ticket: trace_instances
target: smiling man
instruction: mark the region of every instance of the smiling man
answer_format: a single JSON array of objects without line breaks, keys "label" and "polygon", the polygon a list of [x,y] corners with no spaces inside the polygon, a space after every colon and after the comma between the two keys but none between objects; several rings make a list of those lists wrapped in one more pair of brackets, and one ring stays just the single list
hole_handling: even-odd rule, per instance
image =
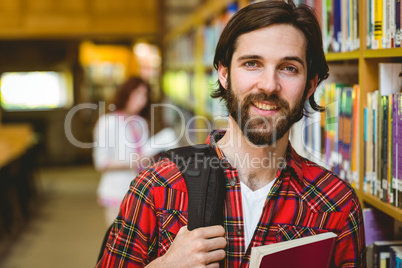
[{"label": "smiling man", "polygon": [[246,7],[234,15],[223,31],[216,49],[214,64],[219,76],[219,87],[212,96],[226,101],[229,112],[229,123],[226,131],[213,131],[207,141],[219,157],[223,167],[226,188],[223,226],[210,226],[189,231],[186,227],[188,216],[187,191],[183,177],[175,164],[166,159],[146,170],[135,179],[122,204],[119,215],[110,234],[107,247],[98,267],[142,267],[248,267],[252,247],[333,231],[338,235],[331,267],[366,267],[363,221],[359,202],[352,188],[332,173],[298,155],[293,149],[288,139],[290,127],[303,117],[306,100],[314,110],[323,110],[314,100],[315,89],[328,75],[328,68],[322,46],[320,27],[311,9],[303,5],[296,7],[292,2],[274,1],[263,1]]}]

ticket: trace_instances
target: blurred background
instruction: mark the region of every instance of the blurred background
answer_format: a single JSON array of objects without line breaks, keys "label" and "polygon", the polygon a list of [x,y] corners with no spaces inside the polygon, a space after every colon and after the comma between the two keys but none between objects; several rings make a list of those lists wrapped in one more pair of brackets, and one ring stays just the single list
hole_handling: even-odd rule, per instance
[{"label": "blurred background", "polygon": [[[94,169],[92,157],[93,128],[100,115],[109,111],[109,105],[118,85],[133,75],[140,76],[152,85],[151,102],[155,104],[174,104],[175,109],[158,108],[154,110],[150,128],[151,133],[155,133],[164,127],[170,127],[182,131],[182,122],[186,125],[186,139],[180,143],[192,143],[203,142],[211,127],[225,124],[225,107],[208,96],[217,77],[212,68],[213,52],[220,32],[230,16],[240,7],[250,1],[162,0],[113,0],[74,0],[64,1],[42,0],[20,0],[6,1],[0,0],[0,232],[0,268],[42,267],[94,267],[106,228],[101,209],[97,203],[96,190],[101,174]],[[194,129],[204,130],[198,134]]]},{"label": "blurred background", "polygon": [[[103,209],[99,205],[97,191],[104,174],[94,169],[93,152],[93,132],[95,125],[103,114],[113,112],[112,99],[119,85],[131,76],[139,76],[151,85],[150,100],[155,106],[148,118],[150,134],[154,134],[168,126],[179,138],[179,145],[203,143],[211,128],[226,128],[227,112],[222,103],[210,97],[211,91],[216,87],[217,75],[212,65],[216,44],[225,24],[236,11],[257,0],[70,0],[66,1],[44,0],[0,0],[0,268],[49,268],[94,267],[107,226]],[[300,154],[331,170],[354,187],[364,208],[374,207],[382,213],[380,226],[396,238],[402,235],[400,224],[402,217],[401,203],[396,194],[389,166],[381,164],[388,175],[388,184],[384,182],[373,164],[382,148],[388,148],[374,138],[375,126],[381,125],[382,120],[365,120],[384,108],[378,98],[388,86],[382,86],[381,77],[391,75],[380,68],[381,64],[401,63],[401,50],[397,36],[394,43],[385,26],[392,26],[392,4],[382,23],[382,36],[374,33],[373,5],[380,1],[350,0],[350,9],[336,1],[294,0],[296,4],[305,3],[314,8],[322,29],[324,50],[330,66],[331,77],[318,87],[315,95],[317,103],[326,107],[326,113],[312,113],[292,127],[290,138],[293,147]],[[388,227],[386,214],[390,216],[393,227]],[[393,79],[382,79],[386,81],[401,81],[396,74]],[[386,9],[374,9],[381,14]],[[374,223],[370,230],[379,229]]]}]

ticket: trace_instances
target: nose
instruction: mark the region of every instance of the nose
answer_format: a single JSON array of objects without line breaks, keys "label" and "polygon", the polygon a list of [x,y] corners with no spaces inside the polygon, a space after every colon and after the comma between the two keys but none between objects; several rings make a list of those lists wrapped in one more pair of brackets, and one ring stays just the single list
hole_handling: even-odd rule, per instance
[{"label": "nose", "polygon": [[257,86],[258,90],[263,91],[267,93],[274,93],[280,90],[280,84],[278,75],[275,71],[275,70],[270,68],[266,68],[263,72],[261,72],[259,78],[258,76]]}]

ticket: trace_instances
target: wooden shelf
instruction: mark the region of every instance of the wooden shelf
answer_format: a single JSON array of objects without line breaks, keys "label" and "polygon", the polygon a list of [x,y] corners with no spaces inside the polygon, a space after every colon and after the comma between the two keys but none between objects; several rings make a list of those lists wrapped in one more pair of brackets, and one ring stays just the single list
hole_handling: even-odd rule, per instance
[{"label": "wooden shelf", "polygon": [[370,194],[365,193],[361,193],[360,197],[363,199],[362,201],[367,203],[372,206],[378,209],[399,221],[402,221],[402,210],[396,207],[382,201],[378,198]]},{"label": "wooden shelf", "polygon": [[402,59],[402,48],[394,48],[390,49],[386,49],[370,50],[365,50],[363,53],[363,57],[367,59],[372,58],[392,58],[397,57]]},{"label": "wooden shelf", "polygon": [[359,50],[357,51],[346,52],[336,53],[332,52],[326,54],[326,60],[329,62],[341,61],[350,60],[358,60],[360,55],[360,51]]},{"label": "wooden shelf", "polygon": [[170,64],[166,66],[166,69],[172,71],[178,71],[182,70],[190,72],[193,72],[195,68],[195,64],[193,63],[168,63]]}]

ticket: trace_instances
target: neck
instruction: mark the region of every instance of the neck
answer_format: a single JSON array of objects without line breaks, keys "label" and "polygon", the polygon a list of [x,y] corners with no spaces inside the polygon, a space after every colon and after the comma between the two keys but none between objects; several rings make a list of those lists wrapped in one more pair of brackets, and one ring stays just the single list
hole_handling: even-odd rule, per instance
[{"label": "neck", "polygon": [[288,144],[289,131],[281,138],[272,145],[261,146],[257,146],[251,143],[244,135],[233,118],[229,117],[229,126],[224,136],[217,143],[233,167],[237,169],[241,181],[254,191],[263,187],[276,178],[276,173],[284,158]]}]

